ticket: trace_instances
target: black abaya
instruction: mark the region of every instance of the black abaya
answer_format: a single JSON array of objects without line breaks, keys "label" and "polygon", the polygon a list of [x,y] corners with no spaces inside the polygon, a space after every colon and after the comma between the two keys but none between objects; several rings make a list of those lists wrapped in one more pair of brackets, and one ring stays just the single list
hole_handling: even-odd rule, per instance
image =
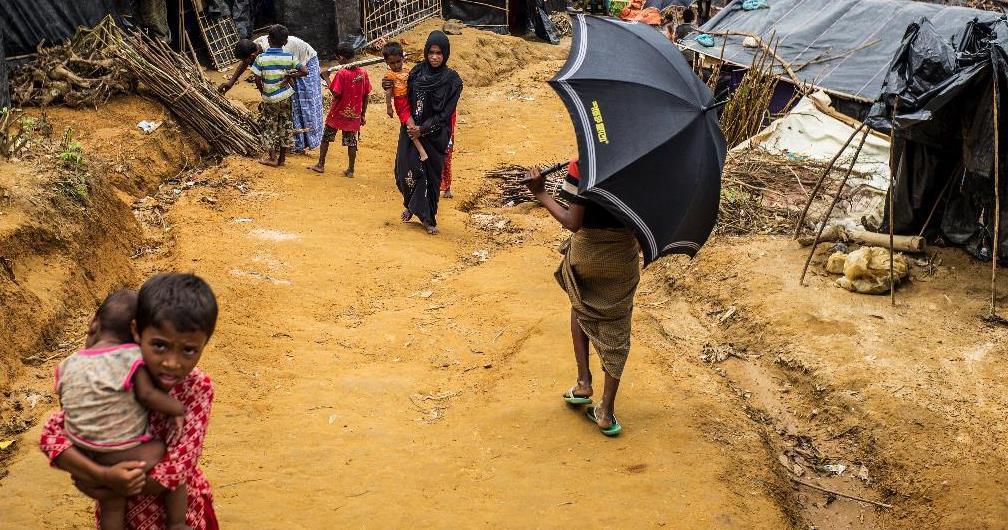
[{"label": "black abaya", "polygon": [[[421,133],[419,138],[429,158],[424,162],[420,161],[418,152],[409,136],[405,124],[401,128],[395,164],[396,184],[404,198],[404,207],[428,226],[435,227],[441,179],[443,173],[446,153],[451,137],[451,119],[456,110],[463,84],[457,73],[443,64],[438,68],[431,67],[425,60],[411,71],[408,84],[408,97],[414,122],[419,126]],[[446,36],[440,32],[434,32],[428,39],[424,57],[433,44],[441,48],[446,64],[450,53],[450,46]]]}]

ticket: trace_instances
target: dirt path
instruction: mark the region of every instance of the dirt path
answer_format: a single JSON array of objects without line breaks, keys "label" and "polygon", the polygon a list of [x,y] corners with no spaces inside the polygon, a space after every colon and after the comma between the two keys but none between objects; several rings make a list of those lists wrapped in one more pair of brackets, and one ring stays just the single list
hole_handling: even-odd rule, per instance
[{"label": "dirt path", "polygon": [[[644,284],[633,351],[618,404],[626,434],[610,441],[558,398],[574,379],[567,323],[568,303],[550,276],[558,258],[552,248],[563,233],[541,213],[496,212],[508,227],[502,231],[484,230],[452,201],[442,201],[441,237],[429,238],[418,226],[398,223],[399,198],[391,179],[393,123],[374,111],[364,136],[357,179],[339,177],[344,154],[334,148],[328,174],[320,177],[304,168],[311,160],[294,156],[285,170],[268,170],[246,160],[229,160],[215,172],[251,179],[249,192],[193,189],[170,211],[174,244],[166,257],[146,259],[143,270],[191,269],[210,280],[222,302],[221,325],[201,365],[215,380],[216,401],[203,463],[215,490],[217,511],[226,528],[287,528],[493,525],[509,527],[656,526],[679,528],[780,528],[788,525],[776,476],[766,464],[765,443],[714,373],[695,360],[707,330],[679,300],[668,304],[662,284]],[[456,158],[457,196],[463,199],[477,190],[483,171],[499,163],[562,160],[573,150],[573,136],[564,110],[543,82],[562,63],[526,57],[521,71],[466,90]],[[77,527],[87,523],[88,505],[61,474],[49,470],[33,447],[22,447],[0,488],[4,506],[2,527]],[[683,341],[674,347],[660,330],[662,321],[685,329]],[[37,439],[37,426],[24,439]]]},{"label": "dirt path", "polygon": [[[556,162],[575,150],[567,113],[544,82],[560,67],[566,50],[471,30],[454,39],[452,63],[466,79],[455,162],[457,200],[441,202],[441,236],[431,239],[417,224],[399,224],[400,200],[390,176],[395,126],[374,106],[363,139],[357,179],[340,177],[345,151],[333,148],[325,177],[307,171],[312,159],[295,155],[282,171],[235,158],[195,176],[166,216],[145,201],[143,234],[129,220],[127,207],[197,151],[175,127],[142,137],[132,125],[162,112],[156,104],[123,98],[95,113],[54,110],[59,123],[83,132],[87,147],[114,168],[106,193],[122,198],[115,223],[77,223],[82,235],[118,229],[114,244],[63,255],[42,244],[13,263],[16,275],[42,302],[5,306],[6,310],[52,320],[85,304],[107,286],[162,270],[193,270],[210,280],[222,302],[221,324],[201,365],[216,382],[216,401],[202,464],[213,484],[218,514],[226,528],[295,528],[416,526],[758,528],[1005,528],[1008,520],[1004,360],[1008,330],[983,324],[990,269],[955,250],[935,250],[931,262],[913,267],[913,282],[899,290],[899,307],[891,308],[887,298],[849,295],[814,267],[807,288],[794,281],[805,253],[781,237],[724,238],[710,242],[695,260],[665,259],[648,268],[637,294],[632,353],[617,407],[626,433],[609,441],[558,397],[574,380],[567,325],[568,303],[551,278],[563,232],[540,208],[498,208],[482,174],[502,163]],[[37,424],[0,456],[0,528],[77,528],[89,525],[90,504],[36,452]],[[0,425],[27,426],[55,403],[48,385],[52,367],[77,342],[84,321],[67,322],[69,333],[46,332],[53,351],[40,352],[42,361],[2,372],[16,378],[5,392]],[[885,510],[792,484],[796,479],[891,505]],[[0,184],[27,197],[29,168],[3,173]],[[0,233],[22,226],[26,214],[7,208]],[[0,322],[0,331],[52,327],[27,320]],[[407,50],[414,52],[434,22],[407,34]],[[258,96],[244,83],[232,95],[252,107]],[[26,331],[16,337],[26,344],[38,341]],[[93,255],[81,272],[72,264]],[[1004,274],[998,292],[1008,292]]]}]

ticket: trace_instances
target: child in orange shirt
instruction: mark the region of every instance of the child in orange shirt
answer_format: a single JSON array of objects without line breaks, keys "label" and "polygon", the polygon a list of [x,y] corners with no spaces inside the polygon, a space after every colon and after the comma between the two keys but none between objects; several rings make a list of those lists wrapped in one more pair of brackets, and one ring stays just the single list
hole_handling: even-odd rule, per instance
[{"label": "child in orange shirt", "polygon": [[[391,88],[386,89],[386,99],[387,113],[389,117],[397,116],[402,124],[407,126],[414,125],[408,97],[408,84],[409,72],[403,69],[404,53],[401,45],[397,42],[389,42],[383,48],[383,56],[390,70],[385,74],[383,86],[391,84]],[[413,142],[417,149],[421,161],[426,161],[428,157],[419,139],[414,139]]]}]

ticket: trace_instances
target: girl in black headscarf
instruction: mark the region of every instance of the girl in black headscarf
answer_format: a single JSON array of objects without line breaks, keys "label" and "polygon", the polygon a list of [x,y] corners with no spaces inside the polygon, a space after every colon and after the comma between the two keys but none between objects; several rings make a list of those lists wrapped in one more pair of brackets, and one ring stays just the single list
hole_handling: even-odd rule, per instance
[{"label": "girl in black headscarf", "polygon": [[[438,233],[436,218],[441,178],[451,135],[451,119],[455,111],[463,86],[462,80],[456,72],[446,66],[450,53],[450,42],[442,31],[434,31],[429,36],[424,49],[424,61],[416,65],[408,76],[408,97],[415,125],[401,127],[395,166],[396,184],[404,198],[403,222],[408,222],[415,214],[431,236]],[[419,138],[428,156],[427,161],[421,161],[413,140]]]}]

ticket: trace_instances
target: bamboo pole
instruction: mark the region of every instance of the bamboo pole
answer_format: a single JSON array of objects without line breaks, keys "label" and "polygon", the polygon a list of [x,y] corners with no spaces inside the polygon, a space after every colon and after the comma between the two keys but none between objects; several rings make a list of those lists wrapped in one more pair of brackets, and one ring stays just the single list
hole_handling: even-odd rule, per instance
[{"label": "bamboo pole", "polygon": [[[892,307],[896,305],[895,294],[894,255],[894,203],[895,183],[898,176],[902,171],[904,156],[901,152],[896,174],[890,171],[890,183],[888,197],[888,213],[889,220],[888,224],[889,240],[889,268],[890,290],[890,298]],[[896,116],[899,102],[898,97],[893,108],[892,117],[890,123],[890,152],[895,153]]]},{"label": "bamboo pole", "polygon": [[807,482],[801,480],[790,475],[791,480],[796,483],[824,493],[830,494],[856,501],[871,504],[878,507],[891,509],[895,507],[889,504],[876,501],[833,490]]},{"label": "bamboo pole", "polygon": [[804,286],[804,279],[821,237],[831,213],[835,207],[849,178],[853,171],[854,166],[868,135],[867,130],[863,134],[845,175],[839,185],[831,203],[829,208],[825,211],[822,217],[819,228],[813,241],[810,252],[804,265],[799,281],[799,286]]},{"label": "bamboo pole", "polygon": [[999,250],[1000,196],[999,175],[1000,171],[999,148],[999,105],[998,82],[998,74],[995,67],[992,71],[992,112],[994,135],[994,195],[995,201],[994,224],[994,230],[992,246],[992,265],[990,315],[991,320],[996,317],[996,286],[997,266]]},{"label": "bamboo pole", "polygon": [[817,196],[827,176],[832,169],[839,158],[853,140],[857,133],[867,126],[863,121],[851,134],[835,156],[833,157],[820,177],[808,198],[796,226],[794,236],[795,240],[799,239],[802,228],[809,210],[815,197]]},{"label": "bamboo pole", "polygon": [[[753,38],[760,47],[767,53],[773,56],[780,64],[795,85],[800,87],[803,83],[801,82],[789,63],[777,54],[776,50],[766,43],[761,37],[754,33],[742,31],[729,31],[717,32],[709,31],[704,33],[714,36],[719,36],[727,38],[729,36],[740,36]],[[775,37],[775,34],[770,37],[771,45]]]}]

